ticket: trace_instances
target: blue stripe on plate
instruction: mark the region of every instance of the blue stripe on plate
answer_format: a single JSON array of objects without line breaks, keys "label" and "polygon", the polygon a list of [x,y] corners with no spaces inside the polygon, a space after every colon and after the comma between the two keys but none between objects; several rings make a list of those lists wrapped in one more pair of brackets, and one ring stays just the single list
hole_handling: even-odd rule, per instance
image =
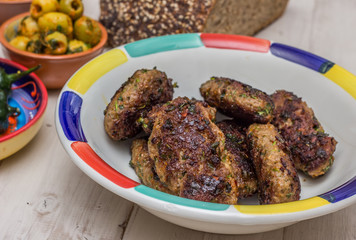
[{"label": "blue stripe on plate", "polygon": [[83,102],[80,96],[79,96],[73,92],[65,91],[61,96],[59,106],[59,117],[60,123],[64,133],[68,140],[73,141],[80,141],[85,142],[87,141],[84,135],[80,121],[80,115],[82,103]]},{"label": "blue stripe on plate", "polygon": [[332,203],[335,203],[350,197],[356,194],[356,177],[353,178],[344,184],[326,193],[319,195],[321,197]]},{"label": "blue stripe on plate", "polygon": [[335,64],[328,60],[308,52],[303,50],[282,44],[278,43],[273,43],[270,48],[271,53],[276,56],[293,62],[304,66],[324,74]]}]

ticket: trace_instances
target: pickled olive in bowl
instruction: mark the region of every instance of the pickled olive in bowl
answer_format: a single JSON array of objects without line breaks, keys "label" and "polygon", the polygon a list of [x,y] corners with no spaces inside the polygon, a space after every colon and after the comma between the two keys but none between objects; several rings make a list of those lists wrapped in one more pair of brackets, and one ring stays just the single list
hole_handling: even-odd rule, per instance
[{"label": "pickled olive in bowl", "polygon": [[59,7],[57,0],[33,0],[30,7],[30,13],[32,18],[37,19],[46,13],[56,11]]},{"label": "pickled olive in bowl", "polygon": [[36,20],[29,16],[27,16],[22,19],[19,25],[19,34],[24,36],[31,37],[39,32],[39,28],[37,23]]},{"label": "pickled olive in bowl", "polygon": [[87,45],[87,44],[83,43],[85,42],[79,40],[73,39],[74,40],[70,40],[68,46],[68,53],[76,53],[85,51],[89,49]]},{"label": "pickled olive in bowl", "polygon": [[16,37],[9,42],[10,44],[11,45],[18,49],[25,51],[26,51],[27,46],[30,40],[31,39],[25,36],[18,36]]},{"label": "pickled olive in bowl", "polygon": [[62,33],[58,32],[54,32],[48,35],[44,38],[46,47],[44,51],[45,51],[46,54],[55,54],[53,55],[65,54],[67,50],[68,45],[68,41],[66,36]]},{"label": "pickled olive in bowl", "polygon": [[74,34],[75,38],[89,44],[93,46],[97,44],[100,41],[101,37],[101,30],[97,22],[89,17],[83,16],[74,22]]},{"label": "pickled olive in bowl", "polygon": [[106,42],[107,33],[101,24],[97,21],[83,15],[84,5],[81,0],[33,0],[30,9],[30,13],[26,13],[20,14],[16,21],[12,22],[6,31],[6,41],[18,49],[29,52],[39,54],[51,54],[55,55],[80,53],[94,48],[104,38]]},{"label": "pickled olive in bowl", "polygon": [[[69,36],[60,32],[61,26],[54,30],[42,31],[42,30],[30,37],[22,36],[19,30],[19,25],[22,19],[30,15],[29,12],[24,12],[4,22],[0,28],[0,43],[5,56],[25,66],[29,67],[38,64],[42,65],[41,71],[37,73],[48,89],[61,89],[71,76],[83,65],[102,53],[108,38],[107,32],[103,25],[98,22],[100,28],[102,32],[102,36],[99,43],[94,46],[81,42],[72,42],[69,48],[69,43],[73,39],[73,31]],[[73,27],[73,20],[68,16],[66,17],[70,20]],[[45,30],[50,29],[46,27]],[[13,40],[12,44],[9,43]]]},{"label": "pickled olive in bowl", "polygon": [[41,39],[40,34],[36,34],[31,37],[29,42],[28,43],[26,50],[27,51],[34,53],[41,53],[42,51],[43,45]]},{"label": "pickled olive in bowl", "polygon": [[59,3],[59,11],[65,13],[70,16],[73,20],[75,20],[82,16],[84,8],[82,3],[81,0],[60,0]]},{"label": "pickled olive in bowl", "polygon": [[57,12],[52,12],[44,14],[42,17],[41,16],[38,20],[38,25],[42,33],[47,33],[50,31],[57,31],[63,33],[68,36],[72,35],[73,30],[73,26],[71,18],[67,15],[63,13]]}]

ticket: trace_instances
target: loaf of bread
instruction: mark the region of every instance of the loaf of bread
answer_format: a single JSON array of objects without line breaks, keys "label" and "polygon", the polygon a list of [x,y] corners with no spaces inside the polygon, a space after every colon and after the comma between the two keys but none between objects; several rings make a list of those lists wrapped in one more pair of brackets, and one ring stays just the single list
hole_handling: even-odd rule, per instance
[{"label": "loaf of bread", "polygon": [[283,13],[289,0],[100,0],[100,9],[101,7],[100,21],[107,29],[109,37],[108,42],[111,47],[117,46],[134,41],[150,37],[170,34],[200,32],[221,33],[248,35],[253,35],[274,21]]}]

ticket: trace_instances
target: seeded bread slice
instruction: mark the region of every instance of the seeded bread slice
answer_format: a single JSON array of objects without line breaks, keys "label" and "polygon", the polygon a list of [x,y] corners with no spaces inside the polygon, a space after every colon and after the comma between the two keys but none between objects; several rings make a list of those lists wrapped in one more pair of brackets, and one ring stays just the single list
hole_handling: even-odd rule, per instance
[{"label": "seeded bread slice", "polygon": [[134,41],[145,38],[170,34],[200,32],[225,33],[247,35],[252,35],[268,25],[276,19],[283,13],[288,1],[289,0],[185,0],[100,0],[100,9],[101,7],[100,22],[106,27],[109,36],[108,43],[111,47],[117,46]]},{"label": "seeded bread slice", "polygon": [[282,15],[287,5],[288,0],[217,0],[215,5],[207,19],[206,25],[204,28],[204,32],[247,35],[252,36],[270,24]]}]

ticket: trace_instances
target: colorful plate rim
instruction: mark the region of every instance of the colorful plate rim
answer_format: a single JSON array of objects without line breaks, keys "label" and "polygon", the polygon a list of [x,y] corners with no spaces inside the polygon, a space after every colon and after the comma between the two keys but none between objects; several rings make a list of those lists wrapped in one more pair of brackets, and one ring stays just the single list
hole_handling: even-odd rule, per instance
[{"label": "colorful plate rim", "polygon": [[[33,119],[32,119],[19,129],[9,134],[0,137],[0,143],[8,140],[18,135],[19,135],[27,130],[37,122],[45,112],[48,101],[48,94],[47,90],[45,86],[38,76],[34,73],[31,73],[30,75],[32,79],[36,82],[37,86],[38,86],[42,96],[42,100],[41,105],[40,105],[36,114]],[[0,62],[2,62],[6,64],[16,68],[22,71],[24,71],[28,69],[28,68],[22,65],[10,60],[2,58],[0,58]]]},{"label": "colorful plate rim", "polygon": [[[272,56],[281,58],[306,67],[321,74],[341,87],[356,100],[356,76],[334,63],[314,54],[297,48],[263,39],[237,35],[205,33],[189,33],[156,37],[142,40],[124,45],[113,49],[103,54],[86,64],[73,75],[62,89],[56,108],[56,125],[60,140],[72,159],[82,170],[96,181],[113,192],[138,204],[161,212],[203,221],[246,225],[279,223],[287,221],[293,222],[318,216],[333,212],[350,205],[356,201],[356,176],[340,186],[328,192],[306,199],[288,203],[265,205],[231,205],[201,202],[170,195],[147,187],[119,173],[98,156],[87,142],[80,121],[80,112],[82,101],[82,97],[99,78],[114,68],[123,64],[131,59],[161,52],[191,48],[203,47],[208,48],[220,48],[243,51],[254,51],[264,53],[271,53]],[[73,105],[73,101],[78,103]],[[269,216],[268,221],[265,216]]]}]

